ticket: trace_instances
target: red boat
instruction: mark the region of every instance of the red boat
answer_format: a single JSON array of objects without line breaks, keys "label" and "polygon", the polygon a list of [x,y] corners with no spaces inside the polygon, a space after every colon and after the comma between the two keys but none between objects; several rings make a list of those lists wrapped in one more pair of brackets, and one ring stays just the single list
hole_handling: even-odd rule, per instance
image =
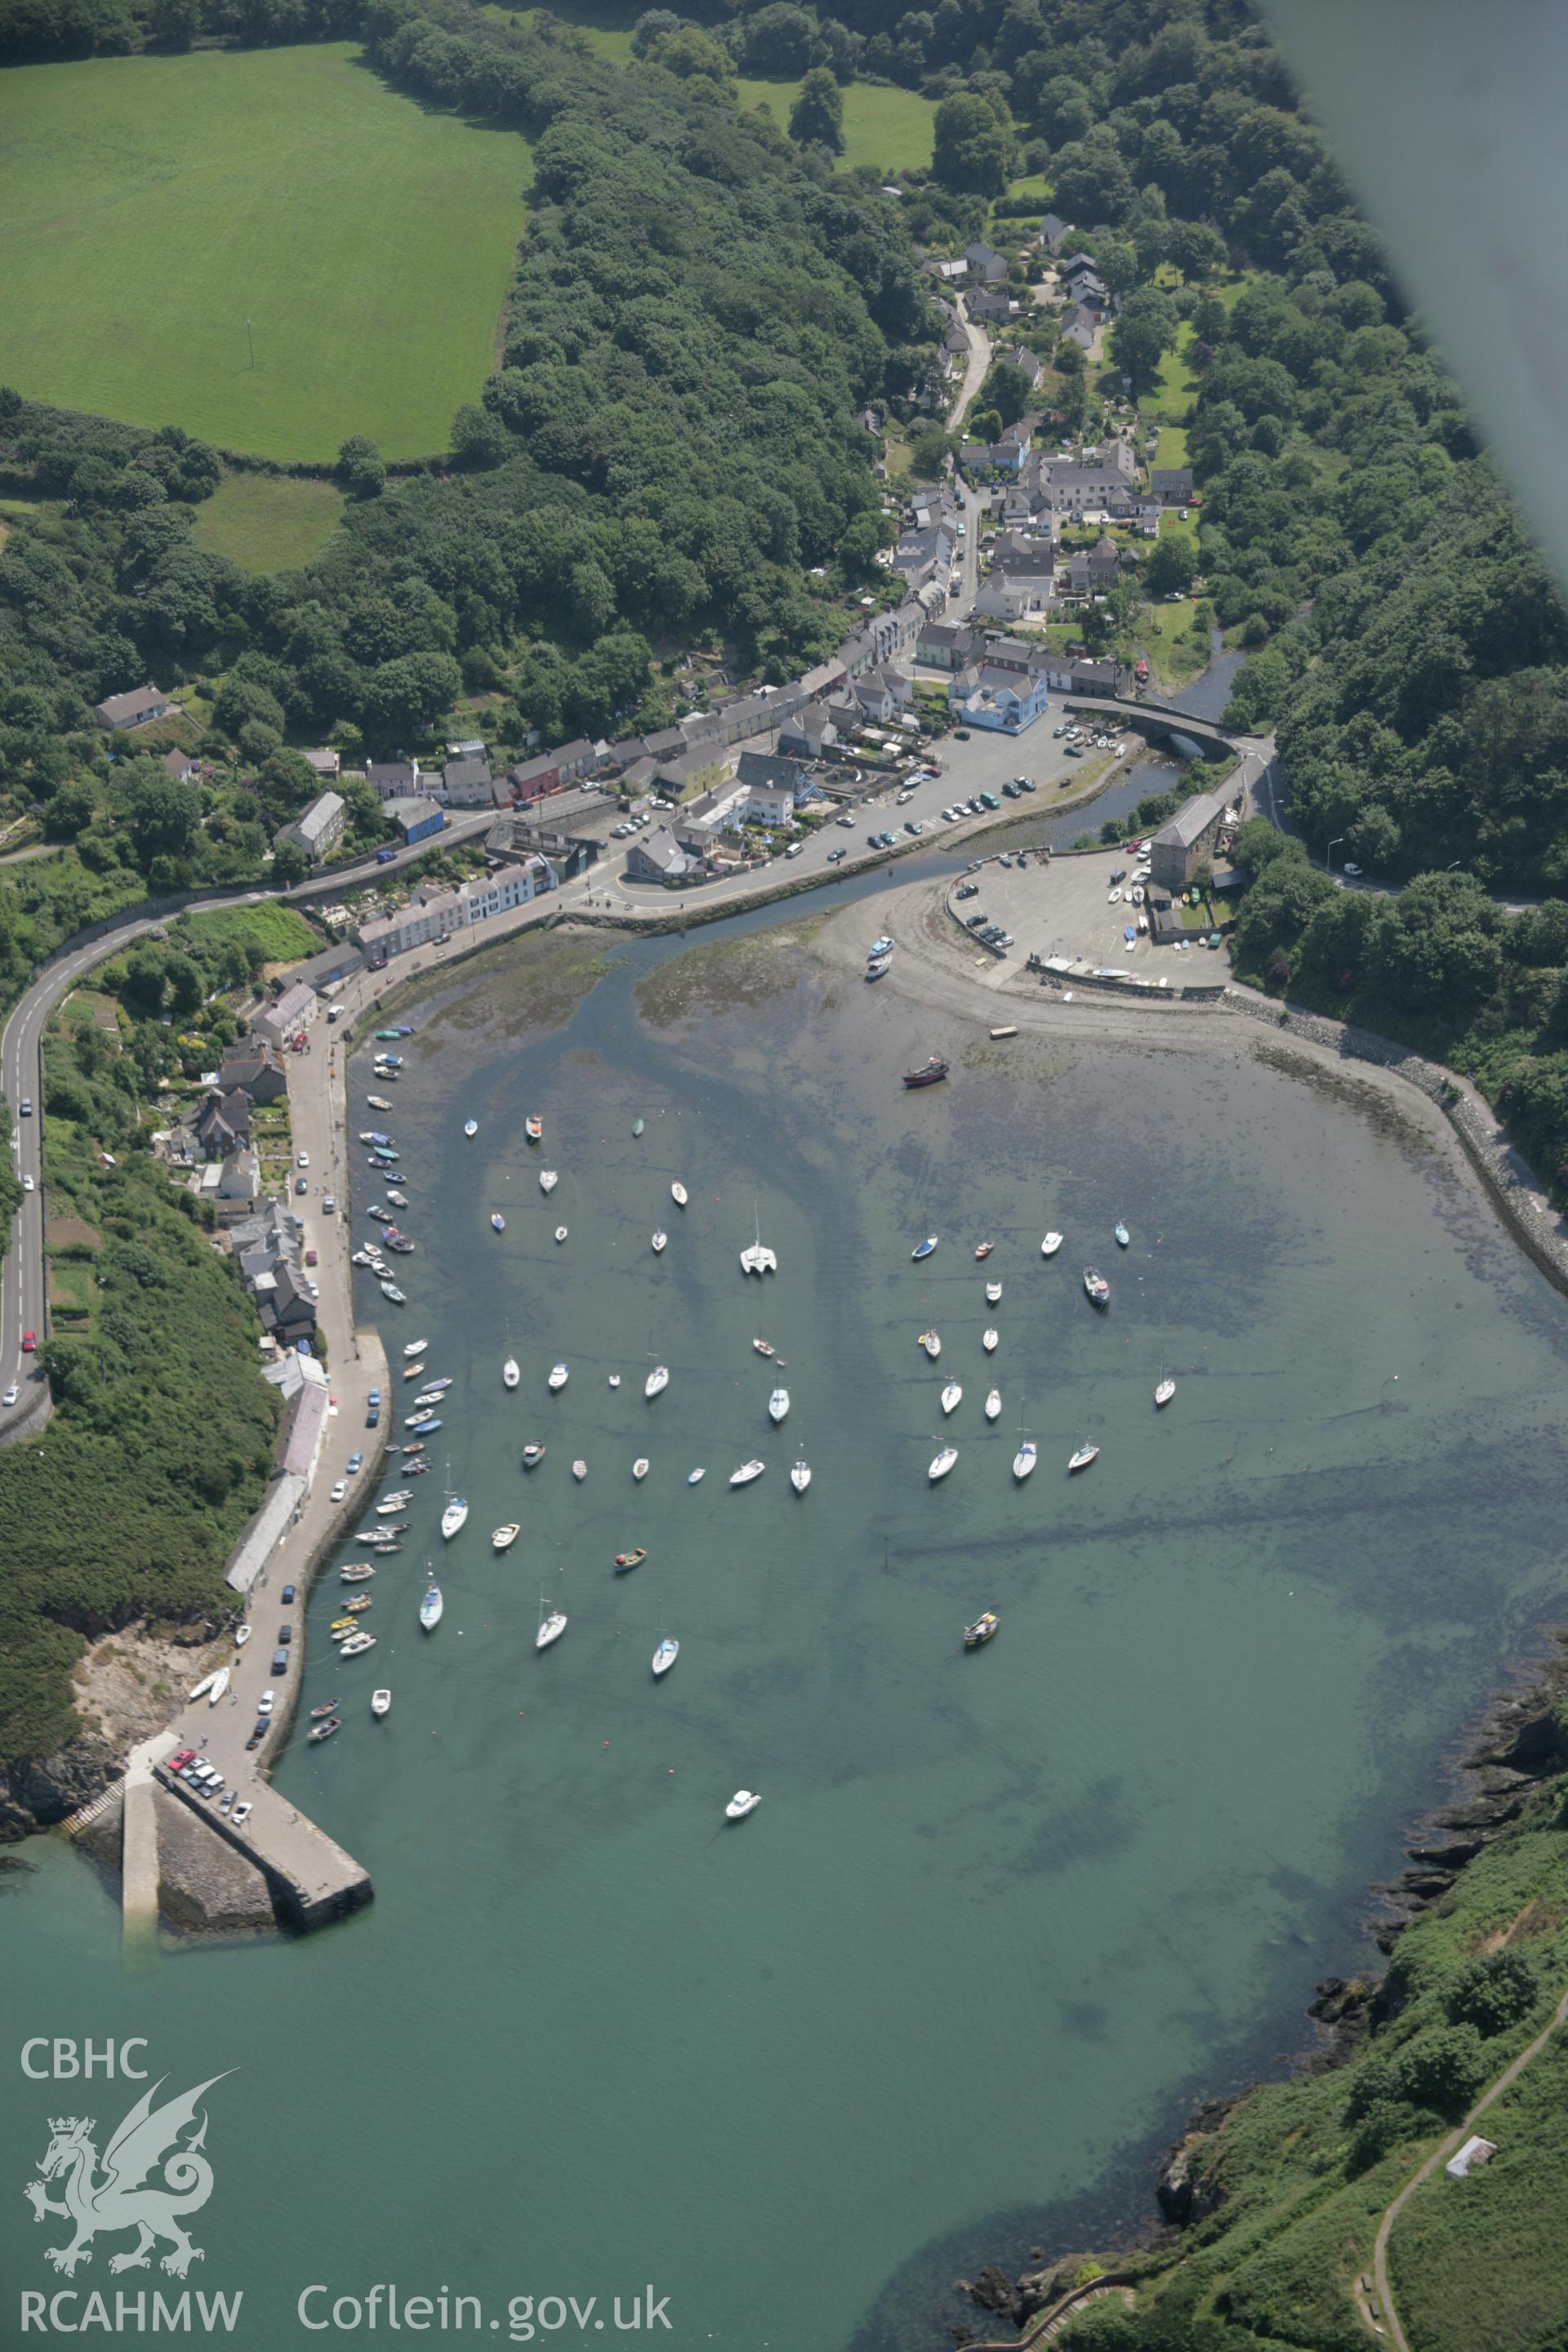
[{"label": "red boat", "polygon": [[919,1068],[904,1073],[903,1083],[907,1088],[921,1087],[944,1080],[949,1073],[949,1063],[934,1054]]}]

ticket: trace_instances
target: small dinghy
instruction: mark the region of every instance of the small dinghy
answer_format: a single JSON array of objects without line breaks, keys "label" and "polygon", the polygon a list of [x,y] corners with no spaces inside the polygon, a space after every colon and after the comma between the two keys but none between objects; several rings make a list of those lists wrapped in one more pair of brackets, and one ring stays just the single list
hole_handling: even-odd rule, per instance
[{"label": "small dinghy", "polygon": [[993,1280],[985,1285],[985,1297],[988,1303],[994,1306],[1000,1303],[1003,1294],[1003,1284],[998,1280]]},{"label": "small dinghy", "polygon": [[931,1328],[920,1335],[920,1342],[930,1359],[934,1361],[941,1356],[941,1339],[935,1329]]},{"label": "small dinghy", "polygon": [[645,1131],[645,1120],[639,1116],[634,1122],[631,1131],[634,1139],[640,1138]]},{"label": "small dinghy", "polygon": [[508,1550],[517,1539],[521,1530],[519,1523],[508,1523],[493,1530],[491,1540],[493,1550],[499,1553]]},{"label": "small dinghy", "polygon": [[568,1228],[563,1224],[555,1229],[553,1238],[557,1244],[563,1244],[568,1237]]},{"label": "small dinghy", "polygon": [[307,1734],[309,1744],[318,1744],[323,1742],[340,1731],[342,1727],[341,1721],[334,1717],[314,1725]]},{"label": "small dinghy", "polygon": [[463,1131],[467,1139],[471,1139],[478,1134],[479,1125],[477,1120],[471,1118],[465,1121]]},{"label": "small dinghy", "polygon": [[992,1254],[994,1246],[994,1243],[987,1241],[974,1246],[973,1256],[976,1262],[983,1262]]},{"label": "small dinghy", "polygon": [[372,1692],[371,1709],[374,1717],[383,1717],[389,1712],[392,1702],[392,1694],[388,1687],[381,1687]]},{"label": "small dinghy", "polygon": [[1114,1228],[1114,1237],[1119,1246],[1124,1249],[1129,1246],[1131,1237],[1129,1230],[1124,1222],[1119,1219]]},{"label": "small dinghy", "polygon": [[941,1405],[944,1415],[951,1414],[962,1401],[963,1391],[961,1383],[955,1380],[950,1380],[944,1386],[941,1394]]},{"label": "small dinghy", "polygon": [[555,1188],[559,1180],[558,1171],[547,1169],[541,1171],[539,1179],[540,1187],[542,1192],[548,1196]]},{"label": "small dinghy", "polygon": [[613,1373],[608,1376],[608,1385],[612,1390],[618,1389],[621,1384],[621,1376],[616,1373]]},{"label": "small dinghy", "polygon": [[579,1458],[574,1461],[572,1466],[572,1474],[574,1480],[580,1483],[587,1476],[587,1465],[585,1460]]},{"label": "small dinghy", "polygon": [[705,1466],[698,1466],[689,1473],[687,1482],[689,1486],[694,1486],[702,1481],[706,1475]]},{"label": "small dinghy", "polygon": [[310,1715],[312,1720],[321,1720],[336,1714],[338,1703],[334,1698],[311,1706]]},{"label": "small dinghy", "polygon": [[651,1237],[651,1247],[655,1255],[662,1254],[667,1245],[668,1237],[664,1230],[656,1230]]},{"label": "small dinghy", "polygon": [[678,1641],[667,1637],[660,1640],[652,1658],[652,1673],[656,1678],[662,1676],[673,1666],[679,1654],[679,1645]]},{"label": "small dinghy", "polygon": [[983,1333],[982,1343],[984,1350],[988,1353],[994,1352],[999,1343],[999,1331],[994,1327],[990,1327]]},{"label": "small dinghy", "polygon": [[637,1457],[634,1462],[632,1467],[632,1475],[634,1481],[640,1483],[648,1473],[650,1464],[647,1457]]},{"label": "small dinghy", "polygon": [[525,1118],[525,1138],[529,1144],[535,1144],[542,1140],[543,1130],[543,1122],[542,1115],[532,1114]]},{"label": "small dinghy", "polygon": [[544,1457],[546,1447],[542,1442],[531,1442],[522,1448],[521,1461],[524,1471],[533,1470]]},{"label": "small dinghy", "polygon": [[992,1423],[998,1418],[1002,1408],[1002,1401],[999,1390],[993,1389],[986,1396],[984,1409],[985,1420]]},{"label": "small dinghy", "polygon": [[681,1181],[674,1181],[670,1188],[671,1197],[677,1206],[684,1210],[688,1206],[689,1196],[687,1189]]},{"label": "small dinghy", "polygon": [[966,1650],[981,1646],[991,1639],[998,1630],[999,1619],[994,1612],[987,1611],[965,1628],[963,1638]]},{"label": "small dinghy", "polygon": [[725,1818],[732,1822],[746,1817],[755,1810],[762,1801],[760,1792],[741,1790],[736,1792],[725,1808]]},{"label": "small dinghy", "polygon": [[1102,1313],[1109,1306],[1110,1294],[1109,1282],[1098,1270],[1089,1266],[1084,1272],[1083,1280],[1086,1293],[1093,1306]]},{"label": "small dinghy", "polygon": [[637,1547],[615,1555],[615,1568],[619,1572],[625,1572],[637,1567],[647,1557],[647,1547]]},{"label": "small dinghy", "polygon": [[489,1220],[492,1229],[499,1234],[505,1231],[505,1219],[500,1213],[493,1213]]}]

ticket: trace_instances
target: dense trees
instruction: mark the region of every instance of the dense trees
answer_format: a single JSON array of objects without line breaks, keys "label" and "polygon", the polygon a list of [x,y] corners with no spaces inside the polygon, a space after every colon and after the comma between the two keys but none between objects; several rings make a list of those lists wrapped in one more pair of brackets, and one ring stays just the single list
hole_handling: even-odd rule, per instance
[{"label": "dense trees", "polygon": [[843,100],[837,82],[826,67],[815,67],[806,73],[789,116],[789,134],[799,143],[816,142],[837,152],[842,149]]},{"label": "dense trees", "polygon": [[1005,105],[977,94],[961,92],[942,100],[935,116],[933,170],[938,180],[951,191],[994,196],[1004,193],[1014,163],[1014,141]]}]

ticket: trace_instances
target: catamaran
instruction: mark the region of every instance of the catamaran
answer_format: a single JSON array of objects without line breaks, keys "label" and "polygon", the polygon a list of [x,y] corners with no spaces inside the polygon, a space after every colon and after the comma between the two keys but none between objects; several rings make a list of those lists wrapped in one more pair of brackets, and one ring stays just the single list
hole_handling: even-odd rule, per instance
[{"label": "catamaran", "polygon": [[742,1250],[739,1256],[743,1273],[761,1276],[777,1269],[776,1255],[760,1243],[760,1213],[754,1211],[755,1238],[753,1244]]}]

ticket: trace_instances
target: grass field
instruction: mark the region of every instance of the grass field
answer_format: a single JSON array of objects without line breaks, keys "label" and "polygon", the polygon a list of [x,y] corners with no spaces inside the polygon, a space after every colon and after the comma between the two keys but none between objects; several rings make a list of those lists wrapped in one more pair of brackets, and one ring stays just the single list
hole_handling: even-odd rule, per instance
[{"label": "grass field", "polygon": [[[645,0],[552,0],[548,13],[584,32],[596,51],[621,65],[630,57],[632,34],[639,16],[644,13]],[[481,13],[498,21],[509,22],[528,13],[527,9],[503,5],[503,0],[483,0]]]},{"label": "grass field", "polygon": [[[844,89],[844,149],[841,161],[846,167],[871,166],[887,172],[925,168],[931,163],[935,103],[903,89],[856,83]],[[801,86],[798,81],[770,81],[742,78],[734,84],[740,104],[747,110],[765,103],[781,129],[787,130],[790,110]]]},{"label": "grass field", "polygon": [[181,933],[214,948],[236,940],[270,963],[289,963],[311,956],[321,948],[321,939],[294,908],[276,903],[190,914],[182,917],[174,930],[177,941]]},{"label": "grass field", "polygon": [[527,145],[514,133],[471,128],[388,91],[344,44],[9,68],[0,87],[0,379],[36,397],[151,426],[172,422],[223,445],[283,459],[328,459],[350,432],[364,432],[393,459],[443,450],[455,408],[476,394],[490,362],[496,328],[524,216]]},{"label": "grass field", "polygon": [[345,501],[331,483],[268,475],[235,473],[227,475],[214,496],[195,509],[196,540],[205,550],[226,557],[246,571],[265,572],[301,566],[317,553],[338,523]]}]

